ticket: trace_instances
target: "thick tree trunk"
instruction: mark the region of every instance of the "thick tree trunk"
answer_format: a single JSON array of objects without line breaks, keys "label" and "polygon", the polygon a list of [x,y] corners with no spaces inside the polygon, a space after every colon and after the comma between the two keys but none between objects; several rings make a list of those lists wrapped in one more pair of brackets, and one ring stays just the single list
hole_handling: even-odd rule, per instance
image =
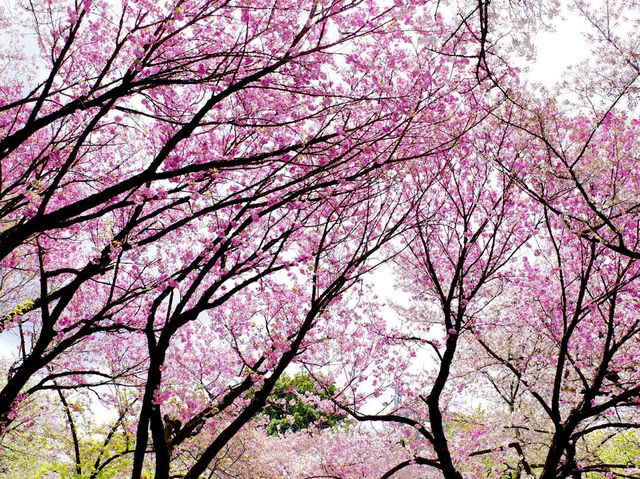
[{"label": "thick tree trunk", "polygon": [[[141,479],[143,466],[149,439],[149,427],[151,419],[154,415],[160,415],[159,405],[154,404],[154,394],[161,383],[162,376],[161,371],[161,367],[164,361],[165,351],[157,349],[150,355],[150,361],[147,380],[136,433],[136,445],[134,455],[132,473],[132,479]],[[169,459],[167,451],[158,451],[156,446],[156,479],[163,477],[168,477],[169,471]],[[154,443],[157,438],[152,426],[152,432]]]},{"label": "thick tree trunk", "polygon": [[542,473],[538,479],[555,479],[564,453],[568,443],[568,436],[564,427],[563,427],[554,434],[545,462]]},{"label": "thick tree trunk", "polygon": [[430,425],[434,440],[433,445],[444,477],[448,479],[462,479],[461,474],[455,469],[444,430],[443,420],[441,412],[439,408],[439,400],[449,375],[450,368],[454,358],[457,342],[457,337],[453,336],[447,340],[447,347],[442,357],[439,374],[429,395],[428,404]]}]

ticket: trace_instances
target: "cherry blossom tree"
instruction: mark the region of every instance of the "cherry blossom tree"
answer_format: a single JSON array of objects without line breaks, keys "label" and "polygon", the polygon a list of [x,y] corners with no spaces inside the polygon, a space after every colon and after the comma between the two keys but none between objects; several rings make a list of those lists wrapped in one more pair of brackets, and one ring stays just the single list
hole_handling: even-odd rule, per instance
[{"label": "cherry blossom tree", "polygon": [[[382,356],[377,364],[363,363],[359,375],[371,374],[382,377],[384,368],[396,372],[389,382],[379,386],[392,385],[395,394],[403,397],[402,403],[389,405],[389,409],[381,414],[360,413],[358,401],[363,401],[357,391],[336,400],[359,421],[383,421],[409,426],[417,432],[423,444],[415,450],[413,460],[440,470],[444,477],[461,477],[460,467],[463,456],[450,433],[450,425],[459,413],[455,398],[464,388],[457,363],[464,363],[464,354],[458,350],[467,336],[471,336],[478,318],[501,294],[502,270],[532,234],[536,219],[523,204],[523,195],[513,182],[490,163],[489,157],[501,154],[502,140],[493,141],[488,130],[465,138],[456,153],[444,155],[436,178],[424,200],[416,204],[414,228],[404,235],[405,249],[396,259],[404,287],[412,293],[412,306],[401,308],[403,324],[391,330],[381,327],[377,333],[391,347],[393,352],[378,347]],[[425,371],[412,371],[411,362],[403,361],[402,367],[398,367],[397,354],[404,349],[410,351],[407,357],[432,356]],[[415,170],[410,181],[416,189],[425,187],[426,183],[421,170]],[[350,403],[343,402],[350,397],[357,398]],[[416,434],[409,434],[411,441],[416,441]],[[412,465],[410,460],[403,465]]]},{"label": "cherry blossom tree", "polygon": [[[531,470],[534,458],[542,469],[540,477],[574,476],[583,471],[609,471],[636,467],[634,463],[607,463],[592,452],[598,448],[589,442],[589,435],[601,430],[628,430],[637,427],[638,396],[636,362],[638,350],[638,323],[635,314],[637,265],[634,260],[618,256],[605,247],[580,238],[564,228],[562,222],[546,214],[546,227],[548,238],[536,252],[535,261],[525,261],[522,276],[514,283],[522,295],[518,310],[510,309],[509,314],[517,317],[502,317],[501,321],[511,337],[519,339],[505,351],[504,341],[496,330],[483,328],[485,332],[475,331],[479,343],[493,361],[493,366],[487,365],[487,376],[495,388],[509,405],[515,419],[510,428],[524,435],[514,435],[513,443],[518,445],[527,467]],[[498,380],[497,371],[506,369],[511,374],[515,387],[506,388],[505,380]],[[537,343],[525,342],[520,339],[537,331]],[[539,443],[548,444],[548,450],[527,452]],[[533,293],[529,288],[542,282],[548,286]]]},{"label": "cherry blossom tree", "polygon": [[[637,182],[635,132],[637,125],[638,64],[637,5],[633,2],[617,1],[591,2],[577,0],[564,3],[571,13],[583,18],[584,32],[575,33],[585,35],[591,48],[588,59],[567,69],[565,80],[548,91],[527,83],[527,92],[520,81],[513,81],[513,76],[503,75],[500,81],[495,80],[504,96],[505,104],[498,117],[522,135],[521,142],[530,144],[521,150],[521,161],[504,167],[534,199],[545,205],[550,212],[563,218],[569,228],[586,239],[606,244],[617,253],[637,259],[637,201],[632,192]],[[501,27],[499,21],[489,25],[498,33]],[[495,58],[505,52],[496,44]],[[496,67],[495,78],[501,70]],[[494,59],[492,65],[500,63]]]},{"label": "cherry blossom tree", "polygon": [[[412,293],[411,306],[399,307],[402,325],[389,329],[374,321],[360,354],[344,355],[338,364],[352,364],[352,374],[343,393],[334,397],[337,404],[360,421],[393,423],[405,429],[406,443],[412,455],[389,470],[394,473],[409,465],[421,464],[448,477],[479,477],[528,474],[538,477],[577,477],[589,471],[632,478],[639,466],[632,456],[606,454],[607,446],[627,436],[631,450],[637,451],[639,394],[636,370],[639,335],[636,311],[637,266],[635,258],[620,254],[605,242],[598,243],[576,231],[568,220],[532,197],[512,174],[523,153],[518,130],[496,137],[493,128],[490,135],[467,135],[468,146],[462,159],[449,155],[430,190],[429,202],[419,202],[413,236],[404,234],[407,247],[396,259],[406,288]],[[395,398],[378,413],[366,412],[372,394]]]},{"label": "cherry blossom tree", "polygon": [[[33,33],[33,69],[18,72],[2,71],[11,86],[2,89],[2,187],[3,335],[18,343],[18,355],[0,392],[0,416],[6,434],[32,397],[52,391],[65,403],[67,391],[92,391],[119,405],[118,388],[138,392],[122,412],[138,415],[134,432],[120,413],[110,431],[122,430],[132,446],[95,461],[92,474],[122,455],[132,455],[132,478],[152,467],[157,477],[168,477],[176,467],[186,478],[202,475],[236,434],[261,411],[277,379],[297,357],[311,350],[321,355],[323,325],[347,319],[343,295],[371,265],[383,259],[381,247],[406,230],[414,204],[425,192],[408,191],[400,181],[405,167],[439,157],[487,116],[470,108],[475,99],[458,93],[475,87],[468,67],[429,49],[446,27],[424,7],[381,6],[369,1],[232,3],[206,1],[157,3],[53,2],[26,5],[12,18],[16,28]],[[84,467],[72,414],[67,415],[78,474]]]},{"label": "cherry blossom tree", "polygon": [[[551,27],[559,2],[491,1],[259,0],[67,1],[11,2],[4,10],[0,75],[0,342],[14,349],[0,386],[0,467],[16,476],[49,472],[87,477],[398,477],[582,477],[586,474],[636,475],[639,412],[638,221],[636,141],[637,17],[624,14],[635,2],[608,0],[604,8],[577,0],[569,3],[593,28],[594,59],[551,94],[526,82],[515,57],[532,57],[535,31]],[[349,416],[341,425],[268,435],[263,413],[280,378],[297,370],[314,379],[319,394],[304,397],[326,417]],[[410,301],[385,305],[372,291],[368,280],[381,264],[393,265],[395,285]],[[47,452],[31,464],[9,465],[34,443]]]},{"label": "cherry blossom tree", "polygon": [[[505,99],[504,108],[498,116],[514,133],[513,161],[497,159],[496,164],[545,210],[547,235],[534,249],[550,260],[526,268],[543,276],[534,282],[527,272],[528,286],[542,283],[537,292],[527,288],[539,302],[530,313],[535,318],[542,309],[547,325],[522,326],[530,321],[522,316],[508,338],[518,338],[518,346],[504,355],[502,341],[483,345],[493,359],[511,371],[512,381],[506,389],[504,372],[493,372],[491,383],[512,408],[519,392],[531,399],[525,423],[513,426],[521,433],[529,431],[526,440],[517,440],[521,459],[527,456],[522,448],[531,444],[546,444],[534,454],[541,477],[580,476],[583,472],[596,471],[610,475],[634,474],[638,466],[635,460],[605,459],[598,448],[624,437],[634,437],[638,424],[638,400],[637,379],[628,373],[635,368],[638,333],[634,315],[638,226],[636,189],[637,177],[636,145],[637,109],[637,5],[632,2],[567,2],[573,13],[583,17],[592,50],[588,60],[573,67],[553,90],[526,91],[512,81],[501,82],[492,77]],[[550,328],[553,332],[547,346],[539,333]],[[519,341],[531,334],[539,340],[534,344]],[[526,368],[534,372],[535,381],[524,380]]]}]

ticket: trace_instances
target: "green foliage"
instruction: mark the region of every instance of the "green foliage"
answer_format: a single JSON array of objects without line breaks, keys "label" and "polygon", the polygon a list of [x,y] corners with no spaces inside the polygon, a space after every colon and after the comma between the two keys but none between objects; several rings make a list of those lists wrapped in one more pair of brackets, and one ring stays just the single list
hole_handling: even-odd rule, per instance
[{"label": "green foliage", "polygon": [[[93,476],[102,479],[114,479],[125,476],[130,467],[131,455],[126,453],[129,447],[127,438],[119,433],[113,433],[108,444],[104,445],[104,439],[93,439],[89,436],[83,437],[80,443],[80,450],[82,474],[78,474],[74,463],[72,442],[63,434],[53,434],[49,432],[46,436],[40,437],[35,434],[27,439],[23,438],[15,438],[12,445],[15,450],[16,454],[10,454],[5,451],[5,455],[10,464],[0,464],[0,477],[11,479],[21,479],[27,477],[35,479],[55,478],[64,479],[88,479]],[[93,468],[98,458],[101,458],[97,469]]]},{"label": "green foliage", "polygon": [[[294,432],[306,429],[313,425],[319,428],[328,428],[333,427],[345,419],[345,414],[323,412],[313,403],[316,399],[327,400],[336,390],[335,386],[331,385],[325,390],[317,390],[314,380],[306,375],[298,374],[292,377],[284,374],[276,383],[269,402],[262,412],[270,419],[266,429],[269,435],[276,435],[280,433]],[[314,396],[312,398],[304,399],[310,395]]]},{"label": "green foliage", "polygon": [[[91,401],[81,394],[66,393],[66,406],[61,403],[59,395],[52,391],[41,391],[21,403],[20,408],[21,415],[29,419],[12,423],[10,428],[0,435],[0,479],[91,479],[115,479],[128,476],[131,465],[133,441],[125,426],[130,425],[130,415],[124,416],[115,422],[104,422],[96,420]],[[72,416],[78,441],[81,474],[77,471],[75,449],[66,412]],[[7,365],[0,358],[0,388],[2,384],[1,378],[7,377]],[[132,400],[123,395],[119,398],[124,407],[131,404]]]},{"label": "green foliage", "polygon": [[[640,457],[640,435],[637,431],[631,430],[627,430],[613,434],[607,431],[601,430],[593,433],[589,435],[589,445],[591,449],[595,449],[597,457],[605,464],[609,464],[626,465],[631,468],[637,467],[638,461]],[[598,473],[587,473],[586,477],[589,479],[603,479],[607,475]],[[614,468],[611,470],[623,473],[624,468]]]}]

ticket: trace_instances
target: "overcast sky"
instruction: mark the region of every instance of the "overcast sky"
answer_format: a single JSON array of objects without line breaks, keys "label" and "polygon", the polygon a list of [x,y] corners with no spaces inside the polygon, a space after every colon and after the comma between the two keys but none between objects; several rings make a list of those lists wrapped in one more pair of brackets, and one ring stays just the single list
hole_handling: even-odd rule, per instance
[{"label": "overcast sky", "polygon": [[558,17],[555,23],[555,32],[539,32],[536,38],[537,59],[530,71],[531,79],[543,83],[546,87],[551,87],[562,78],[562,74],[567,67],[578,63],[586,59],[589,53],[589,46],[582,33],[588,29],[586,21],[574,13],[565,12],[561,15],[565,18]]}]

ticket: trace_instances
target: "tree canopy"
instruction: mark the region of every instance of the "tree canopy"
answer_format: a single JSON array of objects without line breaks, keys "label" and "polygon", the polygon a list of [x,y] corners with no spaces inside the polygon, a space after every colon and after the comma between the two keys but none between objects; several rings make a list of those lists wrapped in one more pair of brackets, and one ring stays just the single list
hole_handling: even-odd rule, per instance
[{"label": "tree canopy", "polygon": [[[13,0],[0,7],[0,471],[8,477],[255,478],[484,478],[489,477],[584,478],[637,477],[640,473],[640,157],[638,101],[640,9],[634,0],[527,0]],[[590,50],[555,86],[536,84],[528,75],[539,32],[562,28],[562,14],[582,19]]]}]

